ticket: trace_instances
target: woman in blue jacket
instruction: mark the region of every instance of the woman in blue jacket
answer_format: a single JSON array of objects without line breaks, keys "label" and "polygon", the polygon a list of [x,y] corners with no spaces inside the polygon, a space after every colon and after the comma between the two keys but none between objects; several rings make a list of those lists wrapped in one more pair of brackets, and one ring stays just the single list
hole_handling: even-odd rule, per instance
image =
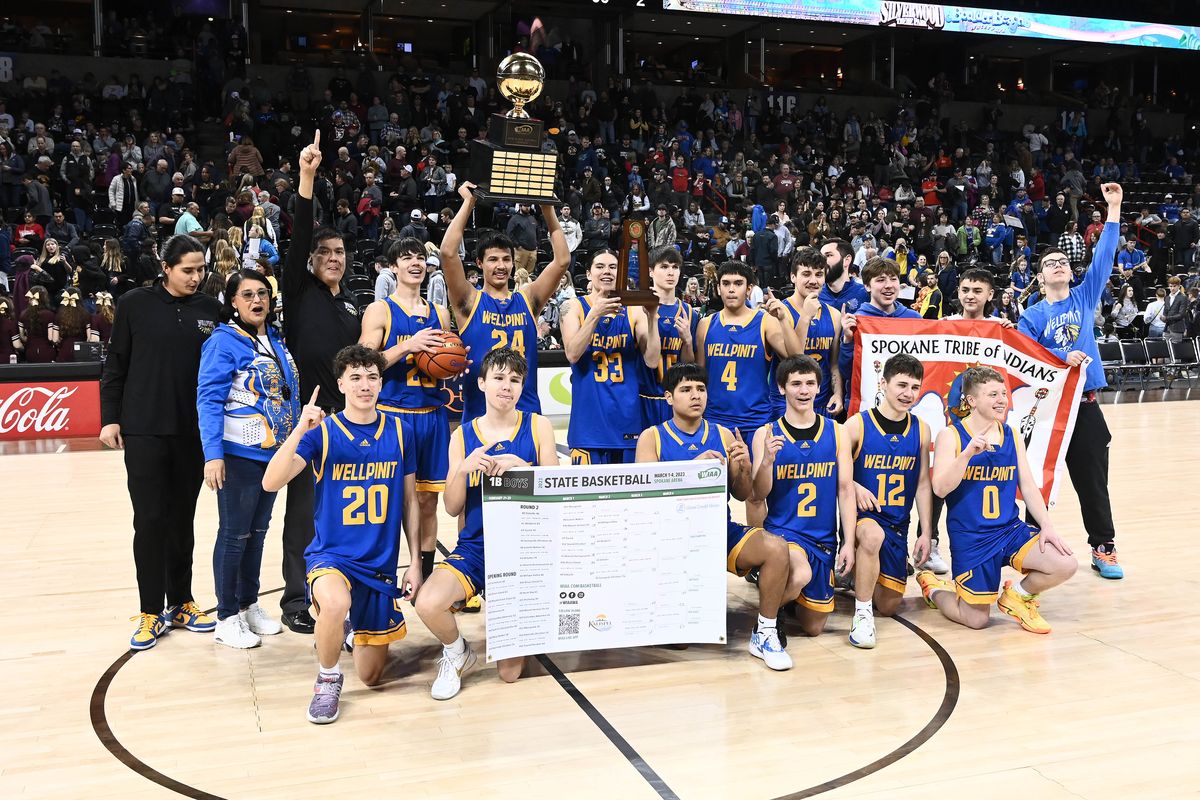
[{"label": "woman in blue jacket", "polygon": [[266,615],[257,602],[262,551],[276,493],[264,492],[260,484],[270,458],[295,427],[301,408],[298,371],[274,323],[272,291],[264,275],[244,268],[229,275],[220,325],[203,345],[198,377],[197,406],[205,462],[204,483],[217,493],[220,522],[212,559],[218,603],[215,641],[237,649],[260,645],[260,635],[278,634],[282,624]]}]

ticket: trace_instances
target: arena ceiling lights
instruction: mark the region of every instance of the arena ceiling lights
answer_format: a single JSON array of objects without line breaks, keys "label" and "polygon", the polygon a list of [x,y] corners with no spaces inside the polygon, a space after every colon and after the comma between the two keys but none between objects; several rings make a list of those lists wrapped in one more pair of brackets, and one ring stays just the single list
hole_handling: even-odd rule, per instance
[{"label": "arena ceiling lights", "polygon": [[1105,45],[1126,45],[1178,50],[1200,50],[1200,27],[1101,19],[1087,17],[987,9],[887,0],[661,0],[664,11],[795,19],[844,25],[856,25],[900,29],[914,29],[969,33]]}]

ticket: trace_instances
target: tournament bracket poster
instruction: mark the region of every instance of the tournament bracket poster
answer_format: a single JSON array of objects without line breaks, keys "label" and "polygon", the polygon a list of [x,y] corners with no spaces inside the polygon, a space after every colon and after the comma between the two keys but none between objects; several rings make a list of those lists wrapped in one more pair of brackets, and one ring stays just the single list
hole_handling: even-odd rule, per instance
[{"label": "tournament bracket poster", "polygon": [[953,417],[962,418],[967,412],[961,394],[962,374],[968,367],[990,366],[1006,376],[1010,404],[1006,422],[1024,442],[1032,472],[1048,506],[1052,507],[1083,388],[1083,370],[1070,366],[1029,337],[991,321],[890,319],[858,316],[850,405],[851,414],[876,406],[882,399],[883,368],[888,358],[901,352],[920,359],[925,371],[919,400],[912,411],[930,427],[931,442]]},{"label": "tournament bracket poster", "polygon": [[724,643],[726,639],[726,543],[727,496],[725,464],[704,460],[608,466],[543,467],[511,470],[500,476],[482,478],[487,603],[486,630],[488,661],[533,654],[677,643]]}]

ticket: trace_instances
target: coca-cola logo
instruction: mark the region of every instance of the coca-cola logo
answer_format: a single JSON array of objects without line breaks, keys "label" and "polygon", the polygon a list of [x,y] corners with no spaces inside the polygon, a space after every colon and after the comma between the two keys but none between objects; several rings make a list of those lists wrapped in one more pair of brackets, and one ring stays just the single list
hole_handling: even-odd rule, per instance
[{"label": "coca-cola logo", "polygon": [[63,387],[53,390],[38,386],[21,388],[0,402],[0,434],[13,432],[22,433],[31,431],[39,433],[67,431],[69,425],[70,409],[60,405],[75,393],[76,389]]}]

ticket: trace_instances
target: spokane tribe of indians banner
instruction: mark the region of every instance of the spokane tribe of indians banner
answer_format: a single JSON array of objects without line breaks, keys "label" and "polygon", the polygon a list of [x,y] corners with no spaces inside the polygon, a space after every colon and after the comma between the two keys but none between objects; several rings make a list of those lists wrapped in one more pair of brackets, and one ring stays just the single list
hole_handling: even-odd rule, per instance
[{"label": "spokane tribe of indians banner", "polygon": [[925,369],[920,398],[912,411],[928,425],[933,439],[949,422],[949,415],[959,410],[959,416],[966,416],[961,401],[962,372],[973,366],[990,366],[1005,374],[1011,402],[1006,422],[1024,441],[1031,469],[1049,507],[1055,504],[1057,486],[1083,387],[1081,370],[1068,365],[1044,347],[1019,332],[989,321],[902,320],[857,316],[858,329],[849,409],[855,413],[874,406],[882,399],[883,367],[889,357],[902,352],[918,357]]}]

